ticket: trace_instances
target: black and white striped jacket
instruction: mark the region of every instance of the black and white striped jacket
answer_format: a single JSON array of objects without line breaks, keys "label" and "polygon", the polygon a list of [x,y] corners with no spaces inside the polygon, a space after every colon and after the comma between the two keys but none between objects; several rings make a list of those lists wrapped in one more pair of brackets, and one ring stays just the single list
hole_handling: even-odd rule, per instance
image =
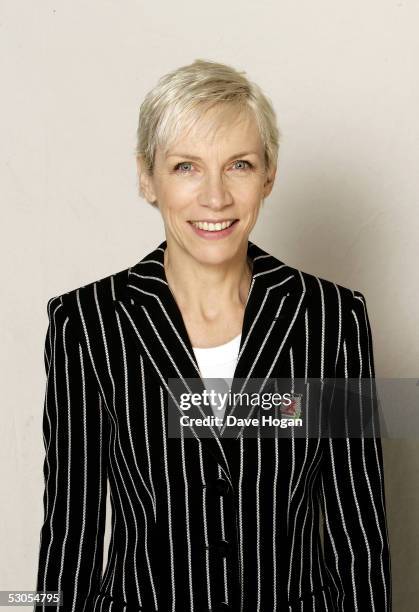
[{"label": "black and white striped jacket", "polygon": [[[200,377],[198,365],[179,309],[167,283],[163,265],[166,240],[134,266],[48,300],[49,325],[45,345],[46,387],[43,422],[45,457],[44,523],[41,527],[37,590],[63,590],[63,612],[152,611],[200,612],[230,610],[240,612],[391,611],[390,558],[386,516],[382,450],[379,435],[365,439],[279,438],[170,438],[167,434],[167,379]],[[374,377],[372,337],[363,294],[288,266],[249,241],[247,254],[253,261],[253,278],[246,306],[235,377]],[[112,530],[106,569],[102,574],[107,485],[112,507]],[[319,508],[324,513],[324,553],[320,543]]]}]

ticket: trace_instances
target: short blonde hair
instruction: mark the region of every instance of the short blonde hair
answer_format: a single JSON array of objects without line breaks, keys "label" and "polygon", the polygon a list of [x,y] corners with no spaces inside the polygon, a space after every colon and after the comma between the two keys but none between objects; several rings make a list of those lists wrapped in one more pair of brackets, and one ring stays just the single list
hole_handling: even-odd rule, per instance
[{"label": "short blonde hair", "polygon": [[247,78],[244,71],[239,71],[228,65],[204,59],[197,59],[192,63],[178,68],[161,77],[154,88],[146,95],[140,107],[135,155],[142,158],[146,173],[153,174],[156,147],[159,146],[166,150],[182,132],[187,131],[202,117],[203,111],[216,107],[228,112],[232,111],[236,117],[253,111],[259,129],[265,152],[265,167],[270,168],[276,165],[281,134],[277,124],[276,115],[271,102],[258,85]]}]

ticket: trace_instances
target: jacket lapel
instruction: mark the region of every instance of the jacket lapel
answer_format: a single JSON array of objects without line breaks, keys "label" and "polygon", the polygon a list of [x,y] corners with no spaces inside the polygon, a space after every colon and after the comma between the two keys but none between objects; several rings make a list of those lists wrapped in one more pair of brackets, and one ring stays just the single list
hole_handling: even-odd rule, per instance
[{"label": "jacket lapel", "polygon": [[[126,321],[139,348],[146,352],[173,404],[170,409],[177,407],[179,413],[194,418],[214,415],[211,406],[192,406],[186,413],[182,413],[179,404],[179,393],[202,393],[205,388],[188,334],[179,308],[167,282],[164,267],[164,251],[168,243],[164,240],[158,247],[129,269],[126,284],[119,298],[115,300],[115,306]],[[303,310],[302,306],[305,293],[303,277],[296,269],[291,268],[263,250],[252,242],[248,241],[248,256],[253,262],[252,280],[245,308],[238,359],[231,388],[232,392],[245,392],[251,379],[268,379],[278,368],[287,343]],[[223,466],[226,474],[230,476],[222,442],[223,437],[238,437],[241,427],[234,430],[225,427],[219,432],[217,427],[203,428],[207,437],[203,437],[201,429],[190,426],[191,434],[200,438],[202,442]],[[234,414],[237,409],[234,405],[228,406],[224,415]],[[253,383],[248,392],[258,392],[258,388]],[[177,379],[176,385],[168,384],[169,379]],[[240,418],[248,416],[240,407]]]}]

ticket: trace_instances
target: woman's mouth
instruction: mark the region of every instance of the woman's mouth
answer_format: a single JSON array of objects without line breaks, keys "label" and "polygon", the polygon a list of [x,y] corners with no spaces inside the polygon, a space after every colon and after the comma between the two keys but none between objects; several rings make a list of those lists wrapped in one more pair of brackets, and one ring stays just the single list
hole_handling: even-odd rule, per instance
[{"label": "woman's mouth", "polygon": [[239,219],[230,219],[220,222],[196,221],[190,221],[188,222],[196,234],[204,238],[210,239],[214,239],[226,237],[232,233]]}]

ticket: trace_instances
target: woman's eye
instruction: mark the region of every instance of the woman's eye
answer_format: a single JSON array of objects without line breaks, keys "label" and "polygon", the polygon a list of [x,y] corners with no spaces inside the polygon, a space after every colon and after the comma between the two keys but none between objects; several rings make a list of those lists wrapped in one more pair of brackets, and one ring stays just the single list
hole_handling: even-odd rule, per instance
[{"label": "woman's eye", "polygon": [[185,169],[185,166],[189,166],[193,165],[189,162],[181,162],[177,164],[174,169],[175,171],[179,170],[184,173],[188,171],[188,168]]},{"label": "woman's eye", "polygon": [[242,164],[248,165],[241,168],[237,168],[240,170],[243,170],[251,167],[252,165],[251,163],[246,160],[239,160],[234,163],[236,164]]}]

